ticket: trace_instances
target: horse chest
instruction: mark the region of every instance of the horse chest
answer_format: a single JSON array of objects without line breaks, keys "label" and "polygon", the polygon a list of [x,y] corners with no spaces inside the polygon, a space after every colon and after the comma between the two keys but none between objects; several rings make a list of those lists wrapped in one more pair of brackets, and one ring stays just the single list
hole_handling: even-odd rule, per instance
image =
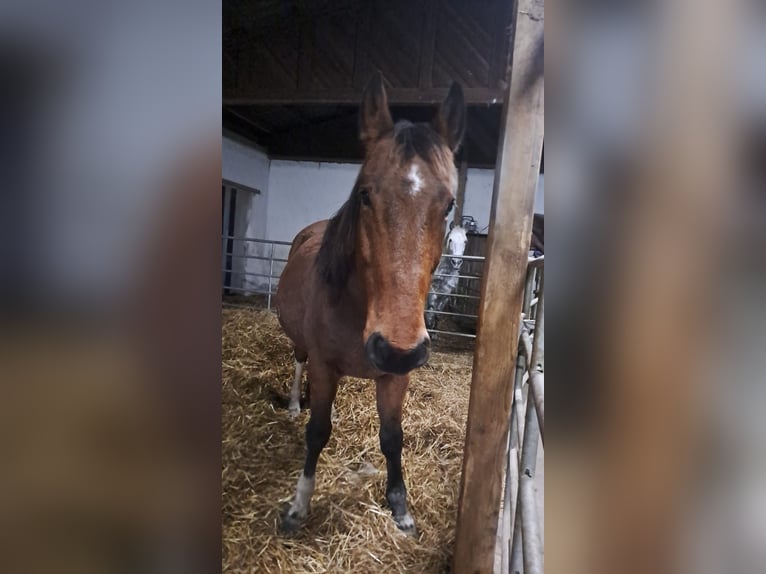
[{"label": "horse chest", "polygon": [[318,325],[311,331],[316,334],[312,346],[322,359],[333,366],[344,375],[362,378],[373,378],[382,374],[371,366],[364,347],[364,319],[353,313],[349,313],[347,309],[333,310],[325,308],[318,318]]}]

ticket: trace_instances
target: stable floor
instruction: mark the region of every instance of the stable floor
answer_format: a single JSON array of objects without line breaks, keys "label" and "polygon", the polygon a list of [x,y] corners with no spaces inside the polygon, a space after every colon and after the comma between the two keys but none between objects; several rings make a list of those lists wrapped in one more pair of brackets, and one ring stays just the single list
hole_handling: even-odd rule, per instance
[{"label": "stable floor", "polygon": [[228,573],[283,572],[287,573],[330,572],[403,572],[432,573],[448,571],[452,552],[472,361],[471,352],[433,352],[429,364],[413,373],[403,421],[404,441],[403,463],[410,507],[420,532],[418,540],[405,537],[396,528],[385,505],[385,461],[379,449],[374,382],[344,378],[336,399],[337,417],[330,442],[321,455],[317,473],[317,483],[309,517],[301,533],[291,538],[278,534],[278,520],[291,498],[303,463],[306,410],[297,419],[290,419],[286,409],[293,372],[292,349],[272,313],[223,309],[223,571]]}]

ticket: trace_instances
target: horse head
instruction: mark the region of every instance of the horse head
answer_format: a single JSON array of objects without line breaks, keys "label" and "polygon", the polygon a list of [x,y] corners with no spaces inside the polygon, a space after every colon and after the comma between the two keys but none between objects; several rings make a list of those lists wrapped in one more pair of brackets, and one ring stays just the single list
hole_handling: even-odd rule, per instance
[{"label": "horse head", "polygon": [[453,228],[450,232],[447,238],[447,244],[446,248],[447,252],[450,256],[450,264],[453,270],[459,271],[462,265],[463,260],[462,257],[465,251],[467,240],[467,235],[465,229],[459,226]]},{"label": "horse head", "polygon": [[328,224],[318,260],[323,277],[334,289],[343,289],[351,273],[356,275],[364,293],[366,315],[363,337],[368,358],[375,367],[384,372],[403,374],[425,363],[428,358],[430,342],[423,318],[423,312],[432,274],[439,263],[448,216],[454,206],[457,178],[453,155],[462,140],[465,126],[465,105],[462,90],[458,84],[453,85],[432,122],[415,124],[405,121],[393,123],[381,77],[378,72],[365,89],[360,110],[360,138],[365,150],[365,157],[349,200]]}]

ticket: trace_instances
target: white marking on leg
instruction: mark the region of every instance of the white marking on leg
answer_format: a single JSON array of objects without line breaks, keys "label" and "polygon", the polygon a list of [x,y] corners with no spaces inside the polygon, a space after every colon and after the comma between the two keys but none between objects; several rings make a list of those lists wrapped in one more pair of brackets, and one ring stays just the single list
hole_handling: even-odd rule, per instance
[{"label": "white marking on leg", "polygon": [[417,165],[413,163],[410,168],[407,178],[411,185],[409,193],[414,196],[422,189],[424,182],[421,176],[420,171]]},{"label": "white marking on leg", "polygon": [[414,528],[415,524],[414,520],[409,512],[408,512],[403,515],[398,517],[393,517],[398,527],[403,530],[409,530]]},{"label": "white marking on leg", "polygon": [[288,512],[288,516],[300,519],[306,518],[309,510],[310,502],[315,486],[315,477],[308,478],[302,473],[297,484],[295,497]]},{"label": "white marking on leg", "polygon": [[289,406],[289,414],[294,417],[300,413],[300,403],[301,385],[304,363],[298,362],[296,359],[295,364],[295,376],[291,391],[291,394]]}]

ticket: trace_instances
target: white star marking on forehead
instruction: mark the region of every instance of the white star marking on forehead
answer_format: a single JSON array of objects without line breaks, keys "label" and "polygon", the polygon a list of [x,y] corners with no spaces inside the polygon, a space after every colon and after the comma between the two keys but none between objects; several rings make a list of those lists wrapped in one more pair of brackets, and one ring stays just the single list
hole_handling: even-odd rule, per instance
[{"label": "white star marking on forehead", "polygon": [[417,165],[413,163],[410,168],[407,178],[411,185],[409,192],[413,196],[417,194],[422,189],[424,182],[421,176],[420,171]]}]

